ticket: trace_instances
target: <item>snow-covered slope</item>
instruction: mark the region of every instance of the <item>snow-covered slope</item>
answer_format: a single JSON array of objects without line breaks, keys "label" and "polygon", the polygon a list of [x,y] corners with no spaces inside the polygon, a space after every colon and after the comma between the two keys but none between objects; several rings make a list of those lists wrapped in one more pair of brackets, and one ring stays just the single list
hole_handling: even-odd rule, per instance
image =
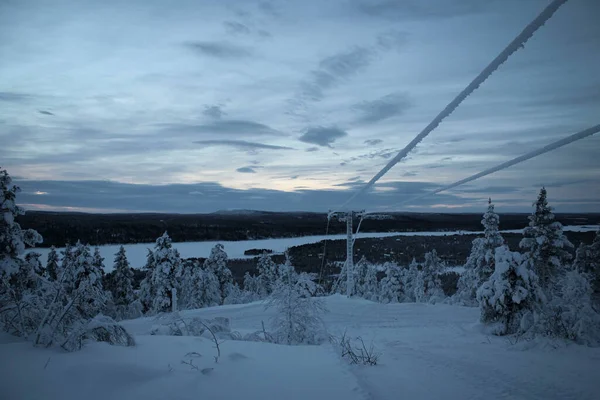
[{"label": "snow-covered slope", "polygon": [[[382,354],[379,365],[372,367],[351,367],[341,360],[330,343],[319,346],[286,346],[228,340],[220,346],[223,354],[217,365],[211,357],[216,352],[209,340],[191,337],[148,336],[155,319],[145,318],[123,322],[124,326],[136,336],[138,347],[122,348],[95,343],[87,346],[80,352],[66,354],[56,349],[35,349],[29,344],[0,338],[0,375],[3,381],[2,397],[9,399],[87,399],[281,399],[309,399],[313,400],[358,399],[394,400],[401,399],[597,399],[597,367],[600,362],[600,350],[573,345],[554,348],[537,343],[511,345],[503,338],[485,336],[477,323],[478,309],[445,305],[399,304],[384,305],[363,300],[332,296],[325,299],[330,312],[325,317],[329,332],[337,336],[346,330],[350,336],[362,336],[367,344],[373,342]],[[267,323],[270,316],[261,303],[244,304],[181,312],[184,316],[229,317],[233,329],[244,333],[260,329],[261,321]],[[192,359],[200,371],[180,363]],[[185,356],[190,352],[199,352],[201,357]],[[202,374],[204,367],[213,369]]]}]

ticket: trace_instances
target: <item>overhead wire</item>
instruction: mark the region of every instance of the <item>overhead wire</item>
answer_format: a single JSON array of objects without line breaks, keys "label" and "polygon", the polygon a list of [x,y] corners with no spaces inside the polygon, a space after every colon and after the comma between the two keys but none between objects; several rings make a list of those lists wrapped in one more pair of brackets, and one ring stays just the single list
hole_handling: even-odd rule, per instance
[{"label": "overhead wire", "polygon": [[550,19],[561,6],[565,4],[568,0],[553,0],[533,21],[529,23],[489,65],[484,68],[477,77],[446,106],[414,139],[391,160],[368,182],[363,187],[357,191],[344,203],[339,207],[339,211],[345,208],[355,199],[369,189],[394,166],[408,155],[411,150],[437,127],[446,118],[471,94],[501,66],[510,56],[521,48],[524,48],[525,43],[532,37],[534,33]]}]

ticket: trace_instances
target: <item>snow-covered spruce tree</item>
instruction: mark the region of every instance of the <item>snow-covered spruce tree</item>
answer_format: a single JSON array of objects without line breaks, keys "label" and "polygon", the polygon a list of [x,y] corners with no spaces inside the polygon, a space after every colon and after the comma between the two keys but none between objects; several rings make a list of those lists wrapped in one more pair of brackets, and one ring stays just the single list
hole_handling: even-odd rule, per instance
[{"label": "snow-covered spruce tree", "polygon": [[16,217],[23,214],[24,210],[16,205],[16,197],[20,189],[12,184],[12,180],[6,170],[0,170],[0,318],[4,329],[21,336],[26,337],[35,329],[39,316],[41,304],[41,300],[36,290],[38,283],[38,278],[33,266],[33,262],[28,262],[20,258],[25,251],[25,245],[33,246],[42,242],[41,236],[34,230],[22,230],[19,224],[14,221]]},{"label": "snow-covered spruce tree", "polygon": [[325,310],[322,300],[310,296],[317,291],[314,274],[296,273],[288,257],[285,264],[280,269],[281,275],[275,285],[274,290],[265,308],[275,308],[275,315],[271,321],[273,330],[272,336],[277,343],[290,345],[307,344],[319,344],[325,339],[325,330],[321,317]]},{"label": "snow-covered spruce tree", "polygon": [[465,265],[465,270],[459,279],[457,286],[457,292],[453,297],[452,302],[467,306],[476,306],[476,291],[483,283],[488,280],[494,270],[495,256],[495,249],[504,244],[504,240],[499,231],[499,217],[494,210],[494,205],[490,198],[488,201],[488,208],[481,222],[484,228],[484,237],[473,239],[471,251]]},{"label": "snow-covered spruce tree", "polygon": [[95,247],[93,257],[93,261],[92,263],[97,270],[100,271],[101,275],[104,276],[105,272],[104,258],[101,256],[99,247]]},{"label": "snow-covered spruce tree", "polygon": [[203,307],[208,307],[220,305],[222,301],[219,281],[217,277],[212,270],[208,270],[202,269],[201,282],[200,280],[198,288],[199,300],[199,304]]},{"label": "snow-covered spruce tree", "polygon": [[26,230],[22,230],[20,226],[14,219],[18,216],[24,214],[24,210],[20,207],[16,205],[16,196],[20,191],[19,187],[12,184],[12,180],[6,170],[0,169],[0,210],[1,214],[0,223],[0,277],[3,279],[18,271],[20,267],[20,256],[24,253],[26,245],[34,247],[37,244],[42,242],[42,237],[34,230],[30,229]]},{"label": "snow-covered spruce tree", "polygon": [[129,264],[124,246],[120,246],[119,251],[115,254],[114,265],[114,284],[111,289],[112,297],[116,310],[116,319],[122,319],[135,318],[141,316],[141,305],[136,300],[132,285],[133,277],[133,271]]},{"label": "snow-covered spruce tree", "polygon": [[[243,285],[243,298],[241,302],[247,303],[259,300],[268,297],[265,289],[263,280],[261,279],[261,275],[257,276],[253,276],[247,271],[244,276]],[[271,289],[273,286],[271,284]]]},{"label": "snow-covered spruce tree", "polygon": [[155,269],[154,254],[151,249],[147,249],[147,254],[146,263],[143,268],[146,272],[144,279],[140,283],[140,288],[138,297],[143,307],[143,311],[147,312],[151,311],[152,307],[153,300],[155,295],[155,289],[152,283],[152,277]]},{"label": "snow-covered spruce tree", "polygon": [[421,270],[418,275],[416,289],[419,293],[419,302],[429,302],[434,304],[443,300],[445,297],[439,275],[443,270],[444,265],[442,261],[438,256],[435,249],[425,254],[425,259]]},{"label": "snow-covered spruce tree", "polygon": [[156,240],[153,256],[154,266],[150,280],[151,288],[150,292],[154,294],[151,309],[153,313],[168,312],[173,309],[174,288],[176,291],[178,284],[177,279],[180,272],[181,262],[179,252],[173,248],[171,239],[166,232]]},{"label": "snow-covered spruce tree", "polygon": [[47,257],[47,261],[45,271],[45,276],[48,280],[52,281],[56,281],[58,277],[59,265],[59,261],[57,252],[55,247],[53,245],[49,252]]},{"label": "snow-covered spruce tree", "polygon": [[365,276],[362,288],[363,293],[362,297],[368,300],[374,301],[378,301],[380,295],[380,291],[379,284],[377,277],[377,268],[373,265],[369,264],[367,268],[366,276]]},{"label": "snow-covered spruce tree", "polygon": [[383,277],[380,284],[379,297],[379,301],[384,304],[391,303],[397,303],[402,302],[404,296],[401,278],[401,270],[396,264],[390,263],[384,264],[385,270],[385,277]]},{"label": "snow-covered spruce tree", "polygon": [[267,296],[271,294],[273,290],[274,285],[278,278],[278,266],[267,253],[263,253],[258,257],[257,264],[258,275],[262,289]]},{"label": "snow-covered spruce tree", "polygon": [[525,261],[532,270],[538,275],[541,284],[545,291],[549,294],[552,280],[565,272],[565,266],[572,257],[566,248],[572,248],[573,246],[563,233],[562,224],[556,221],[551,207],[548,205],[546,188],[541,188],[537,201],[534,204],[535,210],[529,218],[529,226],[525,228],[523,233],[524,237],[520,242],[520,246],[525,252]]},{"label": "snow-covered spruce tree", "polygon": [[354,295],[360,297],[365,298],[365,285],[368,272],[370,264],[364,256],[354,265]]},{"label": "snow-covered spruce tree", "polygon": [[41,254],[37,252],[33,251],[31,251],[25,255],[25,262],[29,264],[29,269],[30,269],[36,274],[41,277],[45,275],[45,269],[42,264],[40,260]]},{"label": "snow-covered spruce tree", "polygon": [[582,273],[590,274],[591,286],[594,294],[598,297],[600,297],[600,230],[598,230],[592,243],[589,245],[581,243],[576,252],[576,256],[573,265],[574,269]]},{"label": "snow-covered spruce tree", "polygon": [[221,299],[220,304],[223,304],[223,302],[228,293],[229,288],[233,283],[232,273],[228,267],[228,258],[227,254],[224,250],[224,246],[221,244],[217,244],[212,249],[209,258],[205,260],[204,267],[205,270],[210,271],[216,276],[219,282],[220,293]]},{"label": "snow-covered spruce tree", "polygon": [[242,290],[236,282],[235,282],[229,286],[227,291],[227,295],[224,300],[224,305],[233,304],[242,304],[251,302],[256,300],[254,296],[255,294]]},{"label": "snow-covered spruce tree", "polygon": [[590,276],[586,273],[571,269],[558,279],[557,286],[560,291],[552,298],[543,311],[536,332],[545,335],[558,338],[572,340],[581,344],[596,346],[600,346],[600,314],[594,309],[592,301],[592,289],[590,283]]},{"label": "snow-covered spruce tree", "polygon": [[401,281],[404,292],[403,302],[416,302],[416,287],[423,287],[423,283],[418,283],[419,271],[419,265],[414,257],[408,267],[409,268],[401,269]]},{"label": "snow-covered spruce tree", "polygon": [[77,307],[80,318],[89,319],[95,317],[101,310],[106,300],[102,284],[102,272],[97,265],[94,265],[94,259],[90,252],[89,246],[83,244],[78,241],[72,252],[72,275],[74,279],[74,286],[69,294],[78,299]]},{"label": "snow-covered spruce tree", "polygon": [[496,248],[495,259],[495,271],[488,280],[477,290],[477,299],[480,305],[481,317],[481,322],[492,325],[494,334],[503,335],[522,333],[530,329],[534,323],[534,314],[542,308],[545,301],[545,297],[536,274],[518,252],[511,252],[506,245]]}]

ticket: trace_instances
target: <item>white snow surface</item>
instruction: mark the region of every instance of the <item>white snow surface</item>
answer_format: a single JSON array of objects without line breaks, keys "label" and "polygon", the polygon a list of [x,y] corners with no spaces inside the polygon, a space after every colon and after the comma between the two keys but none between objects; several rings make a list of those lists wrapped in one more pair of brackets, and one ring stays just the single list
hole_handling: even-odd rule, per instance
[{"label": "white snow surface", "polygon": [[[218,243],[222,243],[230,259],[250,258],[255,256],[245,256],[244,251],[251,249],[269,249],[277,253],[282,253],[290,247],[319,242],[323,240],[346,240],[346,234],[338,235],[320,235],[289,238],[283,238],[237,241],[217,241],[183,242],[173,243],[173,247],[177,249],[183,258],[198,257],[208,257],[212,248]],[[483,232],[464,231],[459,230],[455,231],[396,232],[359,233],[356,238],[370,238],[400,236],[434,236],[476,234],[483,236]],[[124,244],[130,265],[135,268],[141,268],[146,264],[147,248],[154,249],[154,243]],[[119,251],[120,244],[99,246],[101,255],[104,259],[105,270],[108,272],[112,271],[115,254]],[[563,231],[577,231],[581,232],[598,230],[600,226],[596,225],[586,225],[582,226],[564,226]],[[42,254],[40,261],[45,265],[49,248],[27,249],[27,252],[35,251]],[[509,233],[522,233],[522,229],[502,231]],[[58,252],[64,248],[57,248]]]},{"label": "white snow surface", "polygon": [[[367,344],[373,343],[381,354],[378,366],[351,366],[341,359],[332,345],[328,343],[318,346],[289,346],[229,340],[221,344],[222,357],[216,365],[212,357],[215,351],[209,339],[194,337],[149,336],[148,332],[156,322],[153,318],[142,318],[122,323],[134,335],[138,345],[132,348],[110,346],[102,343],[89,343],[78,353],[65,353],[57,349],[40,349],[6,336],[0,336],[0,372],[3,398],[37,400],[164,399],[183,400],[211,399],[362,400],[433,399],[437,400],[492,399],[597,399],[600,350],[574,345],[550,347],[541,342],[530,342],[527,347],[509,344],[505,338],[486,336],[477,322],[479,309],[438,304],[432,305],[410,303],[385,305],[336,295],[324,299],[329,310],[324,319],[329,333],[338,335],[346,330],[349,336],[362,336]],[[180,314],[186,317],[198,316],[203,318],[230,317],[232,329],[244,333],[259,330],[263,320],[267,325],[272,311],[265,311],[262,302],[185,311]],[[207,375],[180,362],[192,359],[199,369],[213,368]],[[189,352],[199,352],[201,357],[184,356]]]}]

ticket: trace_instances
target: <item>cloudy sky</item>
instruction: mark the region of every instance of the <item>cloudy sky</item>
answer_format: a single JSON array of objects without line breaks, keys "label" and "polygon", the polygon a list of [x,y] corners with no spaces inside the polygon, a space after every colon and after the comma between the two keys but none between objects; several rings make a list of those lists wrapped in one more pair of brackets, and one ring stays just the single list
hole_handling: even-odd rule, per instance
[{"label": "cloudy sky", "polygon": [[[416,135],[468,83],[550,2],[546,0],[221,0],[103,0],[1,0],[0,7],[0,163],[23,189],[19,201],[28,208],[99,212],[126,211],[210,212],[222,209],[302,210],[323,211],[340,205]],[[447,212],[484,210],[487,196],[494,198],[500,211],[529,211],[541,184],[548,188],[550,200],[558,211],[600,211],[600,134],[451,191],[399,207],[393,204],[455,181],[600,122],[600,3],[596,0],[570,0],[542,29],[403,162],[392,169],[369,194],[356,199],[355,208]]]}]

